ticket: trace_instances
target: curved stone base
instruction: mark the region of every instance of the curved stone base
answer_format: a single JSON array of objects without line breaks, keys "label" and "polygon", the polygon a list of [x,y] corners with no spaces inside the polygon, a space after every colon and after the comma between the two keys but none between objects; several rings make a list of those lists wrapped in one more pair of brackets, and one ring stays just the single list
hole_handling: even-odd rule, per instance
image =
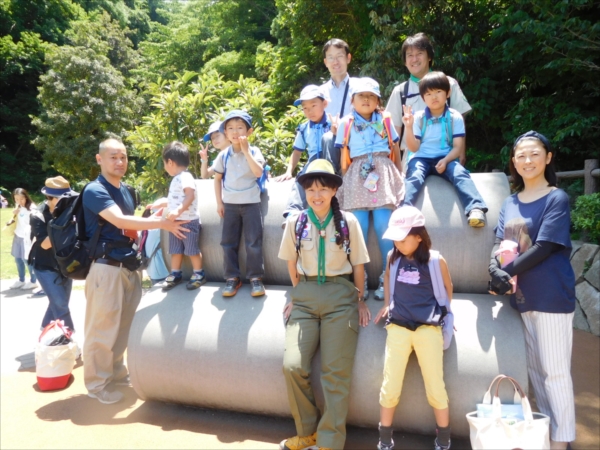
[{"label": "curved stone base", "polygon": [[[221,296],[222,283],[209,283],[198,290],[189,292],[181,285],[166,294],[156,287],[145,295],[136,314],[129,337],[128,366],[135,391],[143,400],[156,400],[269,415],[290,416],[286,390],[282,370],[285,333],[282,312],[291,288],[284,286],[267,286],[267,296],[260,298],[251,298],[248,285],[244,285],[235,297],[227,299]],[[450,400],[451,422],[454,435],[468,436],[468,428],[464,414],[474,410],[492,379],[499,373],[511,374],[527,390],[527,379],[523,333],[520,316],[508,305],[507,298],[473,294],[456,294],[452,303],[457,331],[453,343],[444,356],[444,376]],[[371,324],[360,331],[352,382],[348,423],[361,426],[377,427],[379,419],[379,391],[382,379],[386,333],[382,325]],[[408,365],[403,391],[394,421],[395,429],[428,434],[433,434],[435,423],[431,407],[427,403],[420,370],[413,353]],[[312,380],[320,403],[319,354],[313,361]],[[372,301],[367,302],[374,317],[383,303]],[[512,393],[506,391],[503,400],[512,399]]]}]

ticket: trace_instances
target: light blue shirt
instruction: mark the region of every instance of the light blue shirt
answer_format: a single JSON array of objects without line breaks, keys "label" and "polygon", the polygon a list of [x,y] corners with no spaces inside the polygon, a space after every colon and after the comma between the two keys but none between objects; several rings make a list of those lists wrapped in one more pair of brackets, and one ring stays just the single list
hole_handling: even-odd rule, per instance
[{"label": "light blue shirt", "polygon": [[331,123],[328,119],[326,114],[324,114],[320,122],[316,123],[311,121],[307,121],[301,124],[297,129],[296,137],[293,146],[294,150],[301,151],[307,151],[309,160],[323,158],[321,144],[323,134],[330,131]]},{"label": "light blue shirt", "polygon": [[[341,117],[348,114],[352,111],[351,101],[352,93],[352,88],[357,79],[358,78],[351,77],[347,74],[344,80],[340,82],[339,86],[336,86],[332,78],[321,86],[322,91],[328,96],[328,105],[324,111],[332,117],[338,115]],[[348,82],[349,84],[343,114],[341,112],[343,98]]]},{"label": "light blue shirt", "polygon": [[[380,113],[374,112],[370,122],[366,121],[361,115],[353,111],[352,116],[354,118],[348,144],[350,152],[350,157],[353,158],[371,153],[383,152],[390,153],[388,139],[385,131],[382,137],[369,123],[379,122],[383,128],[383,118]],[[341,120],[336,137],[335,146],[339,148],[343,147],[344,134],[350,114]],[[399,137],[392,122],[390,129],[391,135],[393,142],[397,142]]]},{"label": "light blue shirt", "polygon": [[[428,107],[423,111],[419,111],[414,114],[414,119],[413,130],[415,137],[421,141],[419,149],[414,155],[414,157],[433,158],[444,157],[452,150],[453,146],[449,144],[447,134],[449,128],[452,138],[450,142],[456,137],[464,137],[466,134],[464,120],[461,114],[455,109],[446,107],[443,114],[438,117],[433,117]],[[426,135],[422,136],[422,128],[426,119],[425,134]],[[447,125],[446,121],[450,121],[450,126]]]}]

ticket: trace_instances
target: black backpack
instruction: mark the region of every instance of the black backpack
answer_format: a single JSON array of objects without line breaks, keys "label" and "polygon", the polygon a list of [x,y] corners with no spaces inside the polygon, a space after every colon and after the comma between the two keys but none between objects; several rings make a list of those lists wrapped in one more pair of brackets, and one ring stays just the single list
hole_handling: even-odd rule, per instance
[{"label": "black backpack", "polygon": [[[89,183],[88,183],[79,194],[73,192],[61,196],[53,213],[54,218],[47,225],[48,236],[50,240],[59,269],[63,276],[77,280],[84,280],[89,272],[102,228],[106,221],[98,215],[98,226],[92,238],[88,240],[86,233],[86,229],[83,206],[83,194]],[[137,206],[137,196],[132,195],[134,202]],[[131,193],[133,188],[126,186]],[[112,248],[120,245],[116,243]]]}]

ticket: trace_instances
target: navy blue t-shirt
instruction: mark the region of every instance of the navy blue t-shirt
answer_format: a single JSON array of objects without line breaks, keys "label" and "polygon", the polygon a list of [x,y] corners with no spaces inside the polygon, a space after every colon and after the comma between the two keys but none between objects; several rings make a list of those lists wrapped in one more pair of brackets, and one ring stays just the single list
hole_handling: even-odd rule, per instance
[{"label": "navy blue t-shirt", "polygon": [[[87,186],[83,194],[84,215],[86,227],[86,236],[91,240],[98,226],[99,213],[108,208],[116,204],[121,210],[124,215],[133,215],[135,209],[134,202],[127,188],[121,183],[120,188],[116,188],[111,184],[101,175],[95,181]],[[109,222],[106,222],[100,231],[99,242],[99,246],[104,243],[113,243],[117,242],[126,243],[130,241],[129,238],[123,235],[121,230]],[[131,246],[111,249],[105,256],[119,261],[136,254]],[[96,258],[104,255],[96,254]]]},{"label": "navy blue t-shirt", "polygon": [[534,311],[552,313],[572,313],[575,308],[575,276],[569,259],[571,254],[569,200],[567,194],[559,189],[555,189],[545,196],[530,203],[521,203],[516,193],[506,199],[501,209],[496,230],[496,236],[501,239],[511,240],[519,244],[518,253],[522,254],[539,241],[551,242],[562,245],[562,249],[551,254],[539,264],[517,276],[517,292],[511,295],[511,305],[520,312]]},{"label": "navy blue t-shirt", "polygon": [[433,319],[438,311],[438,304],[434,292],[428,264],[422,264],[414,260],[410,260],[406,257],[402,257],[398,266],[394,281],[395,285],[393,298],[390,299],[390,318],[400,323],[405,322],[413,322],[419,324],[429,324],[434,322]]}]

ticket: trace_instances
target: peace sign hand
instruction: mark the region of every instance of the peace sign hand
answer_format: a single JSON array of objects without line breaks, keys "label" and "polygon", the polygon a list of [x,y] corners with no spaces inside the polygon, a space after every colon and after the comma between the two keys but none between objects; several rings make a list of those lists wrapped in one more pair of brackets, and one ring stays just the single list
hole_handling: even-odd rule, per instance
[{"label": "peace sign hand", "polygon": [[412,127],[414,123],[414,115],[412,109],[412,107],[407,105],[403,105],[403,112],[402,121],[404,125],[404,126],[413,128]]},{"label": "peace sign hand", "polygon": [[208,142],[204,147],[202,143],[199,144],[200,148],[199,153],[201,160],[205,161],[208,160],[208,151],[209,147]]}]

